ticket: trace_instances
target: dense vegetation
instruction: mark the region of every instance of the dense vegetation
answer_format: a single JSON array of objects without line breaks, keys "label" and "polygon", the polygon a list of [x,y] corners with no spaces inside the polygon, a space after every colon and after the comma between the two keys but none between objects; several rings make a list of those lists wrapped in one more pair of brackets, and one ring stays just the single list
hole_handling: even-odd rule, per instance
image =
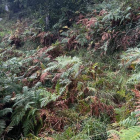
[{"label": "dense vegetation", "polygon": [[[0,0],[0,94],[0,137],[5,140],[14,139],[39,140],[43,139],[50,140],[136,140],[140,139],[140,74],[140,6],[140,1],[124,0],[125,1],[117,0],[64,0],[9,0]],[[5,7],[9,7],[7,11]],[[48,20],[46,23],[46,17]]]}]

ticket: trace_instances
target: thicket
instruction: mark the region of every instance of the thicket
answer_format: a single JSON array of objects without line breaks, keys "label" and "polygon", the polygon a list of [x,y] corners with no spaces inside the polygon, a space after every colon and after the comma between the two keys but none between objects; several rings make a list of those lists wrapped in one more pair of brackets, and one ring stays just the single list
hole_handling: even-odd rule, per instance
[{"label": "thicket", "polygon": [[[19,13],[15,15],[20,19],[28,15],[32,16],[33,17],[39,18],[39,24],[40,22],[41,26],[45,26],[45,18],[48,17],[49,17],[50,28],[60,20],[62,20],[62,22],[64,22],[68,24],[72,24],[72,20],[71,22],[68,20],[77,14],[74,12],[83,12],[83,13],[87,12],[87,6],[95,3],[99,2],[101,1],[93,0],[95,1],[91,0],[68,0],[70,1],[64,0],[39,0],[41,1],[33,0],[1,0],[0,3],[1,3],[0,10],[4,12],[5,6],[7,5],[11,14],[10,13],[10,18],[16,14],[14,13]],[[15,14],[12,14],[13,13]]]},{"label": "thicket", "polygon": [[[33,139],[78,140],[120,140],[127,140],[132,139],[136,140],[140,138],[139,123],[139,119],[140,113],[139,109],[140,99],[140,76],[139,72],[140,56],[139,42],[140,38],[140,16],[139,1],[126,0],[124,1],[117,0],[93,1],[63,1],[33,1],[35,0],[13,1],[8,0],[8,3],[13,13],[17,11],[22,13],[24,18],[11,25],[7,24],[8,20],[4,19],[0,23],[0,35],[1,39],[0,48],[0,135],[2,139]],[[47,9],[51,17],[52,30],[48,30],[44,31],[43,25],[41,21]],[[23,14],[28,8],[30,14],[36,11],[37,16],[34,19]],[[0,10],[3,11],[2,4]],[[68,21],[72,22],[68,26]],[[0,1],[5,5],[4,1]],[[19,7],[23,8],[21,11]],[[56,18],[56,11],[58,15]]]}]

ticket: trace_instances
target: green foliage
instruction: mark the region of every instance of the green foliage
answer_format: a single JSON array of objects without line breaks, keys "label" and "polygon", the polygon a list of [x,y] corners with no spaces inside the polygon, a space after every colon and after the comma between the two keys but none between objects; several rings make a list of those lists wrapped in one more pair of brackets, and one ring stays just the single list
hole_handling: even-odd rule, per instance
[{"label": "green foliage", "polygon": [[124,21],[128,19],[130,19],[130,13],[129,13],[131,9],[131,7],[129,7],[126,9],[125,10],[125,11],[120,10],[123,8],[121,7],[118,8],[118,9],[110,11],[106,16],[105,15],[102,21],[104,21],[102,22],[109,21],[115,20],[113,21],[119,21],[120,19],[120,24]]},{"label": "green foliage", "polygon": [[12,112],[12,109],[10,108],[6,108],[2,110],[0,110],[0,116],[3,116],[7,114]]},{"label": "green foliage", "polygon": [[[79,1],[71,0],[68,1],[64,0],[42,0],[38,1],[34,0],[6,0],[8,1],[2,0],[3,4],[3,5],[0,6],[0,10],[3,10],[6,2],[7,4],[8,2],[8,6],[9,6],[11,11],[15,13],[18,12],[20,13],[16,15],[20,16],[18,17],[25,17],[23,16],[29,14],[33,17],[35,16],[41,19],[39,19],[40,25],[44,26],[42,27],[44,30],[45,22],[45,18],[48,14],[51,18],[50,19],[50,25],[52,26],[58,22],[61,17],[66,19],[64,21],[69,23],[69,19],[74,16],[76,11],[81,11],[85,12],[86,10],[86,6],[91,3],[93,3],[93,1],[91,0],[77,0]],[[55,13],[57,13],[57,17],[56,15]],[[63,26],[61,25],[60,25],[61,27]],[[32,14],[33,13],[35,14]]]},{"label": "green foliage", "polygon": [[[82,63],[80,59],[76,57],[70,58],[72,57],[63,56],[59,56],[61,57],[57,57],[56,60],[55,58],[56,62],[55,61],[48,64],[49,67],[44,71],[51,71],[57,69],[66,69],[66,66],[72,66],[72,68],[71,67],[68,69],[67,70],[71,72],[71,71],[77,73],[79,69],[79,67],[81,64]],[[73,70],[70,69],[72,69],[73,67]]]},{"label": "green foliage", "polygon": [[84,122],[83,127],[83,129],[81,133],[84,133],[91,137],[93,139],[103,139],[103,140],[107,138],[106,129],[106,128],[105,124],[97,120],[94,120],[91,118],[89,119],[88,120]]},{"label": "green foliage", "polygon": [[59,82],[58,80],[57,83],[56,88],[58,92],[58,93],[62,94],[70,84],[71,83],[73,79],[77,78],[82,62],[78,57],[72,57],[64,56],[61,56],[57,57],[54,61],[49,63],[48,66],[48,68],[44,70],[45,72],[49,71],[53,71],[58,70],[61,72],[59,73],[56,72],[56,74],[59,74],[60,76]]},{"label": "green foliage", "polygon": [[135,73],[129,78],[127,82],[129,83],[127,84],[134,84],[132,85],[139,83],[140,79],[140,75],[139,71],[140,67],[139,68],[140,60],[139,62],[140,56],[140,50],[139,48],[136,48],[132,49],[128,49],[122,56],[122,61],[124,61],[124,64],[123,64],[126,68],[128,67],[132,67],[132,70],[133,68]]},{"label": "green foliage", "polygon": [[[0,75],[0,103],[2,106],[0,112],[0,120],[1,124],[0,131],[0,135],[2,135],[4,131],[7,126],[8,114],[10,117],[11,112],[12,114],[13,112],[12,106],[14,102],[12,96],[12,92],[14,92],[18,93],[21,89],[20,83],[18,86],[17,84],[13,82],[13,77],[11,76],[10,78],[9,75],[6,73],[5,68],[3,64],[0,64],[0,72],[1,70]],[[10,69],[9,67],[8,69]]]},{"label": "green foliage", "polygon": [[43,97],[40,99],[41,103],[41,108],[44,107],[51,102],[56,101],[56,98],[57,100],[60,95],[58,94],[53,93],[53,94],[49,92],[45,91],[41,91],[43,92],[40,92],[40,95]]},{"label": "green foliage", "polygon": [[130,140],[128,139],[137,140],[140,138],[139,126],[134,126],[136,127],[131,127],[127,130],[122,130],[121,132],[122,134],[120,136],[122,140],[126,140],[126,139]]},{"label": "green foliage", "polygon": [[62,139],[63,140],[68,139],[68,140],[72,138],[75,134],[76,133],[72,130],[73,129],[69,127],[69,128],[66,129],[65,132],[64,132],[60,135],[62,136],[58,135],[54,138],[57,140]]},{"label": "green foliage", "polygon": [[125,140],[139,140],[140,136],[140,132],[139,129],[140,127],[138,126],[134,126],[132,127],[127,128],[129,129],[124,129],[119,132],[112,130],[109,131],[109,135],[111,133],[113,136],[115,134],[118,139]]},{"label": "green foliage", "polygon": [[2,135],[2,133],[3,133],[6,126],[6,124],[5,120],[0,119],[0,135]]},{"label": "green foliage", "polygon": [[[25,136],[30,133],[28,132],[34,131],[36,135],[39,132],[38,127],[42,126],[42,120],[40,116],[39,115],[39,109],[45,106],[50,102],[55,101],[59,96],[60,95],[52,94],[46,91],[46,89],[40,89],[36,90],[38,86],[37,85],[37,84],[31,89],[26,86],[25,85],[22,89],[22,85],[20,85],[20,81],[24,78],[25,74],[27,74],[30,69],[30,68],[21,76],[18,77],[18,75],[21,71],[21,67],[22,69],[24,64],[25,68],[29,66],[32,59],[28,59],[22,60],[21,57],[15,57],[11,55],[16,54],[22,54],[21,51],[12,51],[12,49],[4,49],[0,52],[2,52],[0,56],[1,59],[5,58],[6,60],[5,62],[1,61],[1,65],[0,70],[1,70],[0,75],[0,102],[2,106],[0,112],[1,127],[0,128],[0,136],[4,133],[9,133],[14,132],[16,127],[20,127],[23,129],[23,133]],[[27,57],[29,54],[29,56],[33,54],[34,52],[35,51],[27,53]],[[11,119],[7,119],[9,115]],[[41,58],[39,57],[39,59],[43,59]],[[18,55],[21,56],[23,55]]]},{"label": "green foliage", "polygon": [[[134,8],[138,8],[139,2],[138,0],[135,1],[131,0],[125,0],[120,2],[123,2],[124,6],[132,6]],[[116,1],[121,1],[119,0],[118,0]]]},{"label": "green foliage", "polygon": [[136,115],[139,114],[139,110],[138,112],[131,112],[130,116],[126,119],[122,121],[119,122],[120,125],[126,128],[127,128],[137,125],[138,121],[138,117],[137,119]]},{"label": "green foliage", "polygon": [[17,126],[22,122],[23,131],[25,136],[31,131],[35,131],[35,128],[39,126],[38,125],[42,123],[42,121],[38,114],[41,107],[45,106],[51,101],[55,101],[59,96],[54,94],[52,95],[48,92],[42,89],[35,91],[33,88],[32,90],[27,88],[28,87],[24,87],[23,90],[23,94],[17,94],[15,98],[14,97],[15,103],[13,106],[13,110],[14,110],[12,114],[12,119],[10,124],[6,129],[7,133],[8,132],[12,130],[14,126]]},{"label": "green foliage", "polygon": [[85,120],[84,119],[80,132],[76,133],[77,132],[74,128],[76,127],[68,127],[61,135],[57,135],[54,137],[56,140],[60,139],[65,140],[65,139],[74,140],[78,140],[82,139],[82,140],[86,139],[87,140],[96,139],[100,139],[105,140],[107,138],[106,127],[104,124],[104,123],[99,122],[99,121],[92,118],[90,118]]},{"label": "green foliage", "polygon": [[[32,24],[28,20],[24,23],[20,22],[13,27],[16,31],[12,34],[5,36],[6,32],[10,34],[8,30],[4,30],[0,33],[2,40],[0,52],[0,136],[6,139],[9,137],[14,139],[17,135],[34,139],[39,139],[35,136],[45,137],[52,136],[56,139],[69,140],[88,140],[92,139],[103,140],[107,139],[107,131],[113,128],[112,122],[117,118],[118,121],[116,130],[121,129],[123,131],[114,131],[117,138],[124,139],[129,139],[128,136],[135,139],[139,138],[138,126],[139,120],[138,119],[139,112],[131,112],[134,107],[134,98],[130,92],[131,88],[128,83],[139,83],[139,62],[140,50],[137,48],[126,51],[122,58],[122,66],[132,70],[132,71],[121,70],[118,65],[119,57],[119,53],[108,55],[107,52],[114,52],[124,47],[136,45],[138,42],[139,33],[138,26],[139,22],[137,20],[139,11],[134,9],[135,2],[130,5],[131,0],[120,1],[116,0],[112,1],[110,0],[104,1],[101,5],[99,1],[93,6],[94,1],[88,0],[72,0],[68,1],[64,0],[55,1],[45,0],[38,1],[34,0],[8,0],[10,8],[14,13],[19,11],[19,19],[24,15],[24,10],[27,9],[27,13],[31,13],[34,20]],[[9,40],[13,37],[21,40],[23,47],[18,50],[14,48],[6,48],[14,40]],[[50,23],[56,33],[48,32],[41,32],[45,30],[45,20],[46,16],[50,16]],[[127,81],[133,71],[136,73]],[[136,38],[135,44],[129,40]],[[90,7],[88,15],[87,11],[86,6]],[[108,117],[112,114],[112,120]],[[31,26],[27,27],[26,22]],[[116,107],[116,114],[113,112]],[[0,26],[0,31],[4,26]],[[132,16],[134,20],[129,19]],[[0,12],[2,7],[0,4]],[[18,127],[20,131],[16,131]],[[112,112],[109,112],[111,108]]]}]

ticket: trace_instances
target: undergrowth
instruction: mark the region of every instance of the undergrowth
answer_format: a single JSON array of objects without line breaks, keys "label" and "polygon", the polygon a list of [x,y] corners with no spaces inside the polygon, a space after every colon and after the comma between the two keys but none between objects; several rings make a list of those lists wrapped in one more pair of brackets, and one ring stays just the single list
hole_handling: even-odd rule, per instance
[{"label": "undergrowth", "polygon": [[[105,140],[120,139],[125,140],[134,139],[139,139],[139,109],[140,91],[139,56],[140,52],[139,47],[139,37],[140,33],[139,24],[139,8],[133,3],[131,6],[129,1],[122,2],[118,0],[112,1],[104,1],[99,4],[90,5],[86,14],[79,11],[76,12],[76,16],[68,20],[73,20],[73,23],[70,27],[62,25],[61,19],[54,27],[56,31],[46,31],[40,28],[38,21],[26,19],[22,21],[19,20],[15,23],[11,25],[8,24],[4,25],[6,21],[0,22],[0,72],[0,135],[2,139],[34,139],[67,140]],[[3,28],[7,25],[7,29]]]}]

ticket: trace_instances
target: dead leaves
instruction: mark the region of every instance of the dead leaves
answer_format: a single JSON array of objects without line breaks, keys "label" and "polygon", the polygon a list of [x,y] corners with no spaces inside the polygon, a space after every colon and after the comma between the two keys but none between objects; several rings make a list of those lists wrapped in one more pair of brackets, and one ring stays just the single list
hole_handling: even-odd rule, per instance
[{"label": "dead leaves", "polygon": [[91,102],[94,102],[90,105],[91,111],[91,115],[94,115],[98,117],[103,114],[105,114],[109,117],[111,121],[114,121],[115,117],[115,114],[113,106],[104,104],[105,103],[101,103],[99,99],[97,97],[93,97],[92,99],[93,101]]},{"label": "dead leaves", "polygon": [[40,80],[43,84],[44,83],[46,79],[45,79],[49,73],[47,72],[46,72],[42,74],[41,73]]},{"label": "dead leaves", "polygon": [[43,122],[43,126],[39,135],[39,136],[43,136],[43,133],[42,132],[46,131],[51,134],[55,131],[53,130],[58,131],[62,131],[64,127],[65,121],[66,123],[66,118],[62,117],[59,117],[52,111],[44,109],[41,109],[40,112],[40,116],[43,120],[44,124]]},{"label": "dead leaves", "polygon": [[111,39],[111,34],[106,32],[104,32],[102,36],[102,40],[105,41],[109,39]]},{"label": "dead leaves", "polygon": [[50,32],[42,32],[38,34],[37,37],[33,38],[35,39],[39,39],[39,42],[43,45],[45,46],[49,46],[53,43],[51,42],[55,42],[53,41],[57,39],[57,36],[56,36]]},{"label": "dead leaves", "polygon": [[78,24],[82,23],[85,27],[86,25],[87,30],[88,29],[94,26],[97,21],[98,20],[94,17],[93,17],[89,19],[88,18],[82,19],[81,19],[76,23]]},{"label": "dead leaves", "polygon": [[73,47],[74,49],[77,43],[75,39],[76,39],[76,36],[74,35],[68,40],[67,47],[70,51]]},{"label": "dead leaves", "polygon": [[103,9],[103,10],[100,11],[99,16],[102,16],[108,13],[107,11]]}]

